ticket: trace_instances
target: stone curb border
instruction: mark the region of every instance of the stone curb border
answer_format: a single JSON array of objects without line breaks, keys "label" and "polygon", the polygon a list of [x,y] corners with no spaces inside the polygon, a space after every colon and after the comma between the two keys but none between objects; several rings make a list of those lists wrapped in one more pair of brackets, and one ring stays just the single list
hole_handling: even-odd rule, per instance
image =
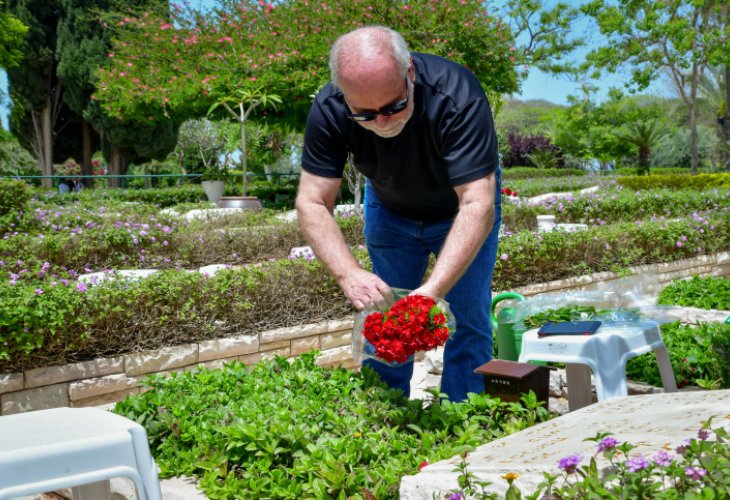
[{"label": "stone curb border", "polygon": [[[351,333],[354,321],[350,318],[276,329],[261,332],[257,335],[229,337],[149,351],[64,365],[39,368],[13,373],[0,373],[0,415],[4,415],[64,406],[77,407],[102,405],[119,401],[128,395],[139,393],[141,389],[140,379],[148,375],[192,370],[200,366],[215,368],[235,359],[249,365],[274,356],[294,357],[313,349],[322,351],[316,362],[322,366],[358,367],[351,354]],[[667,263],[638,266],[630,270],[630,274],[648,274],[653,277],[652,283],[659,289],[673,280],[694,276],[730,276],[730,251]],[[514,290],[526,296],[566,290],[589,290],[605,283],[625,277],[625,273],[604,272],[521,287]],[[682,307],[677,316],[684,322],[724,320],[726,313],[697,310],[695,314]]]}]

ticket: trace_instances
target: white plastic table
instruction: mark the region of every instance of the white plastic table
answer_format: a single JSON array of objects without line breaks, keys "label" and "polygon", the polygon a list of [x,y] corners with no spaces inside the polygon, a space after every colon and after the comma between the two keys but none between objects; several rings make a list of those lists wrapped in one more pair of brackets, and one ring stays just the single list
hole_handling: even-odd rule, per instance
[{"label": "white plastic table", "polygon": [[74,498],[99,500],[110,497],[109,479],[116,477],[128,477],[134,482],[140,500],[162,500],[156,465],[150,454],[146,433],[143,427],[124,417],[97,408],[56,408],[0,417],[0,500],[41,493],[64,488],[73,488]]},{"label": "white plastic table", "polygon": [[529,330],[523,334],[519,362],[544,361],[566,363],[566,373],[568,388],[568,400],[570,412],[592,403],[591,384],[591,370],[594,376],[597,400],[602,401],[616,397],[628,396],[625,364],[630,358],[653,351],[657,360],[662,381],[665,392],[677,392],[677,387],[667,349],[664,343],[657,323],[650,321],[638,323],[604,324],[591,336],[562,335],[539,338],[537,334],[538,329]]}]

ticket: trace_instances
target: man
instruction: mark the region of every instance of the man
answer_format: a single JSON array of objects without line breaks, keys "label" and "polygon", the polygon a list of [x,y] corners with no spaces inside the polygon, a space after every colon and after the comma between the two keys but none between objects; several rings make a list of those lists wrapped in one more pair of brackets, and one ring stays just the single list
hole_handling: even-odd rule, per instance
[{"label": "man", "polygon": [[[381,303],[391,287],[412,289],[414,294],[446,298],[458,323],[455,335],[446,343],[441,389],[453,401],[464,401],[468,392],[483,393],[483,379],[472,371],[491,358],[492,337],[489,313],[492,274],[496,256],[498,227],[501,221],[497,140],[487,99],[478,81],[469,70],[444,58],[409,52],[401,35],[388,28],[373,25],[350,32],[336,41],[330,52],[331,82],[318,93],[309,114],[305,135],[301,178],[296,205],[301,228],[318,256],[359,311],[369,304]],[[363,270],[349,250],[332,214],[348,153],[353,155],[354,166],[367,177],[365,197],[365,239],[375,273]],[[393,367],[369,359],[363,363],[376,371],[386,383],[409,394],[413,365],[412,361]],[[438,256],[434,267],[427,279],[422,282],[431,253]]]}]

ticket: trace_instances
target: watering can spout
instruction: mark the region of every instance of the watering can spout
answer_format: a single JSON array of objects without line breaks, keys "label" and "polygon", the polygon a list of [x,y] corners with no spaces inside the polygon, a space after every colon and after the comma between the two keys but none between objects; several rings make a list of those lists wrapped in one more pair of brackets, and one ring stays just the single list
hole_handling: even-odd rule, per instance
[{"label": "watering can spout", "polygon": [[522,335],[524,331],[524,327],[516,323],[516,312],[514,308],[508,307],[501,310],[498,315],[494,314],[498,303],[504,300],[514,300],[521,301],[526,300],[524,296],[515,292],[505,292],[499,294],[492,299],[490,316],[493,327],[496,331],[497,343],[497,357],[504,360],[517,361],[520,356]]}]

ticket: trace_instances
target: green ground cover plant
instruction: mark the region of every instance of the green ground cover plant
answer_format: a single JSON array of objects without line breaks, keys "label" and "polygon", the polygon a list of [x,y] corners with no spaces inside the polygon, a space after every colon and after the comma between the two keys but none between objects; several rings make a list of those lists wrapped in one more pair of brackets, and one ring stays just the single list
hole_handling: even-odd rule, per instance
[{"label": "green ground cover plant", "polygon": [[549,418],[548,412],[537,403],[533,394],[526,396],[522,403],[502,403],[485,395],[471,395],[465,403],[409,401],[401,392],[386,388],[369,369],[358,373],[342,369],[327,369],[316,366],[312,352],[290,362],[281,358],[264,361],[252,368],[235,362],[216,370],[202,369],[169,377],[152,377],[144,381],[149,390],[118,403],[113,411],[140,423],[146,428],[151,449],[163,477],[186,475],[199,477],[201,487],[210,499],[256,498],[297,498],[397,499],[400,477],[416,473],[422,463],[442,460]]},{"label": "green ground cover plant", "polygon": [[[730,380],[727,376],[727,357],[723,357],[720,351],[728,346],[728,339],[730,339],[730,325],[722,323],[707,323],[696,326],[682,325],[678,322],[661,325],[662,337],[669,353],[678,388],[690,385],[699,386],[707,389],[730,388]],[[647,354],[628,359],[626,370],[627,377],[632,380],[641,381],[657,387],[663,386],[655,356]]]},{"label": "green ground cover plant", "polygon": [[694,276],[688,280],[675,280],[661,291],[657,299],[659,304],[676,305],[706,309],[730,310],[730,279],[722,277],[702,277]]}]

